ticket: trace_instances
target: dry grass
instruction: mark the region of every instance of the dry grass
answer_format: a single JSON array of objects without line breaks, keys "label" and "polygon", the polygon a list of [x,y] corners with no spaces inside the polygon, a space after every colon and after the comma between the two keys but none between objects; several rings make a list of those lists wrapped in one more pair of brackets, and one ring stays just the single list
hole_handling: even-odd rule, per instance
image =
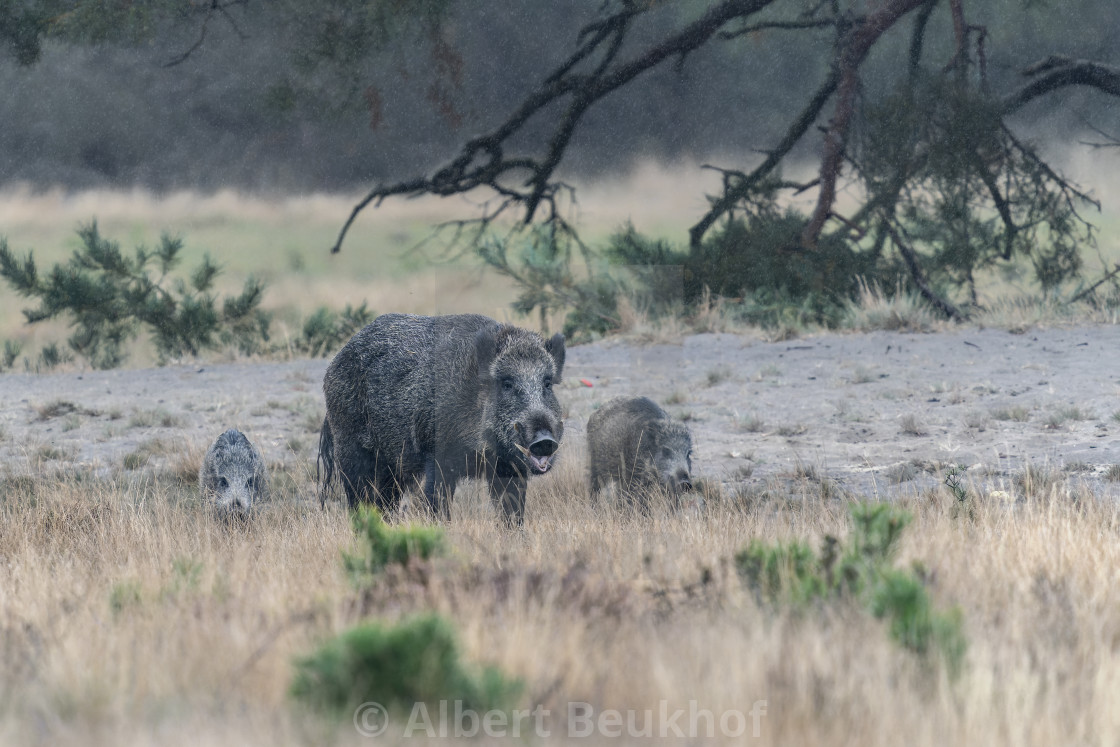
[{"label": "dry grass", "polygon": [[455,622],[469,661],[490,663],[525,682],[524,702],[549,708],[558,722],[568,702],[583,701],[601,709],[687,708],[690,699],[717,714],[767,700],[758,744],[1109,744],[1120,724],[1112,705],[1120,678],[1120,661],[1108,654],[1120,638],[1120,590],[1110,570],[1120,566],[1120,517],[1113,508],[1050,477],[1025,476],[1018,502],[975,500],[965,520],[945,491],[910,500],[915,522],[905,536],[899,563],[921,562],[939,606],[960,605],[970,646],[964,670],[955,682],[892,644],[880,623],[849,610],[795,618],[763,612],[742,589],[728,559],[752,538],[820,540],[847,531],[842,502],[768,490],[742,508],[716,488],[705,509],[638,517],[587,501],[578,459],[534,485],[525,531],[501,530],[476,485],[458,497],[449,533],[451,553],[419,571],[391,573],[364,593],[347,585],[338,560],[351,541],[346,515],[335,507],[320,512],[304,475],[294,475],[248,528],[215,523],[189,490],[170,480],[99,481],[10,478],[0,481],[0,741],[15,744],[363,744],[347,723],[331,729],[298,710],[286,694],[293,658],[366,617],[391,621],[416,610],[435,610]]},{"label": "dry grass", "polygon": [[906,414],[900,418],[900,428],[902,433],[906,435],[917,436],[923,436],[928,432],[926,427],[919,417],[913,414]]},{"label": "dry grass", "polygon": [[[1117,308],[1103,305],[1099,307],[1083,302],[1068,304],[1059,299],[1024,293],[1015,294],[1003,292],[994,297],[972,317],[971,322],[982,327],[992,327],[1016,333],[1024,333],[1032,328],[1068,324],[1116,324],[1120,319]],[[1093,275],[1092,271],[1088,271],[1087,275]]]},{"label": "dry grass", "polygon": [[721,298],[713,298],[706,287],[695,307],[687,311],[682,307],[677,312],[654,316],[637,307],[626,296],[620,296],[618,300],[619,325],[614,332],[620,339],[647,344],[669,344],[678,343],[687,335],[707,333],[730,333],[764,339],[762,331],[739,318],[732,304]]},{"label": "dry grass", "polygon": [[917,332],[927,332],[944,325],[930,305],[915,292],[905,290],[900,278],[893,293],[888,295],[877,283],[869,283],[861,278],[857,299],[846,304],[842,327],[861,331],[882,330]]}]

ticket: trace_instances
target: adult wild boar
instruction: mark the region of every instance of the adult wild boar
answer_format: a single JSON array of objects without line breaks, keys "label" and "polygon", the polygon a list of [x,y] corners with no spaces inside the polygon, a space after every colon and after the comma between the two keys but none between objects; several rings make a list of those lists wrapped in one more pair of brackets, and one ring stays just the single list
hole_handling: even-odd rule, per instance
[{"label": "adult wild boar", "polygon": [[622,496],[643,509],[647,508],[649,492],[660,487],[675,499],[683,492],[691,489],[691,434],[683,424],[673,421],[663,409],[647,397],[618,397],[607,402],[592,414],[587,423],[587,438],[590,466],[591,494],[597,494],[610,482],[616,482]]},{"label": "adult wild boar", "polygon": [[478,315],[423,316],[385,313],[356,334],[330,362],[324,381],[327,412],[320,444],[320,457],[326,467],[326,486],[336,469],[352,508],[360,501],[373,501],[382,511],[398,506],[403,489],[423,478],[423,491],[429,505],[446,519],[450,514],[450,500],[459,479],[479,476],[489,484],[492,497],[509,523],[522,523],[528,476],[549,471],[563,435],[560,407],[552,387],[560,382],[566,352],[562,334],[545,341],[538,334]]}]

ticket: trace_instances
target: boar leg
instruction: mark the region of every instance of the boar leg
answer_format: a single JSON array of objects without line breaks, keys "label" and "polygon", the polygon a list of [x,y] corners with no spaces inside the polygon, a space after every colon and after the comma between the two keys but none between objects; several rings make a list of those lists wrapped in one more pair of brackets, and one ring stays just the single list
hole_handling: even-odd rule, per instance
[{"label": "boar leg", "polygon": [[445,520],[450,520],[450,504],[456,478],[451,474],[434,458],[428,458],[425,467],[424,495],[434,515]]},{"label": "boar leg", "polygon": [[506,476],[494,475],[491,485],[491,496],[496,505],[502,512],[506,525],[511,527],[523,525],[527,480],[524,476],[518,475]]},{"label": "boar leg", "polygon": [[374,456],[360,445],[349,443],[335,443],[335,459],[340,480],[346,493],[348,504],[351,509],[356,508],[359,503],[375,501],[377,492],[374,488],[375,476],[377,469]]}]

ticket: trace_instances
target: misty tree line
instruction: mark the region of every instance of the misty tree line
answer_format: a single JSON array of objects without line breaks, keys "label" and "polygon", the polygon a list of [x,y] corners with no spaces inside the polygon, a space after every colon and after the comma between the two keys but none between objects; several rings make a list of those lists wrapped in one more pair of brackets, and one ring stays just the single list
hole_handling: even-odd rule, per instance
[{"label": "misty tree line", "polygon": [[[3,0],[0,4],[0,116],[0,181],[64,186],[236,187],[285,190],[350,188],[424,172],[453,154],[462,141],[497,124],[570,51],[583,27],[597,19],[601,2],[588,0],[425,0],[409,4],[345,0],[314,3],[164,0],[98,4],[89,0]],[[829,64],[830,35],[820,29],[799,33],[770,29],[708,43],[679,62],[658,67],[602,102],[580,123],[563,168],[593,174],[618,171],[642,153],[664,158],[748,152],[770,148]],[[1075,4],[995,0],[969,5],[970,22],[987,28],[992,86],[1001,89],[1041,53],[1107,61],[1119,46],[1120,6],[1107,0]],[[1110,124],[1101,99],[1075,91],[1034,105],[1024,118],[1063,132]],[[707,1],[638,2],[647,9],[626,35],[622,55],[648,44],[702,13]],[[862,81],[869,93],[881,92],[907,40],[898,32],[868,59]],[[786,2],[774,11],[795,16],[815,3]],[[527,140],[547,133],[535,121],[521,134]],[[935,28],[951,22],[941,10],[930,21]],[[945,33],[930,33],[931,46],[945,45]],[[811,156],[820,143],[804,143],[797,152]]]}]

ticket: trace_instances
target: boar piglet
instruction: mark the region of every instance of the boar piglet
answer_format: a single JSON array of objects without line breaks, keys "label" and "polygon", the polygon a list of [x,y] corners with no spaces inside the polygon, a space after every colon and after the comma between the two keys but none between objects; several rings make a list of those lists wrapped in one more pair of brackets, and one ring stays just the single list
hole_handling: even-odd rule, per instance
[{"label": "boar piglet", "polygon": [[618,397],[607,402],[592,414],[587,425],[591,493],[598,494],[609,482],[616,482],[622,497],[644,509],[648,508],[650,490],[663,489],[675,500],[685,491],[691,490],[691,434],[683,424],[673,421],[663,409],[647,397]]},{"label": "boar piglet", "polygon": [[265,496],[267,489],[267,474],[261,454],[243,433],[236,429],[229,429],[220,435],[208,449],[200,469],[199,480],[204,500],[208,500],[219,514],[228,517],[245,517],[250,513],[254,505]]}]

